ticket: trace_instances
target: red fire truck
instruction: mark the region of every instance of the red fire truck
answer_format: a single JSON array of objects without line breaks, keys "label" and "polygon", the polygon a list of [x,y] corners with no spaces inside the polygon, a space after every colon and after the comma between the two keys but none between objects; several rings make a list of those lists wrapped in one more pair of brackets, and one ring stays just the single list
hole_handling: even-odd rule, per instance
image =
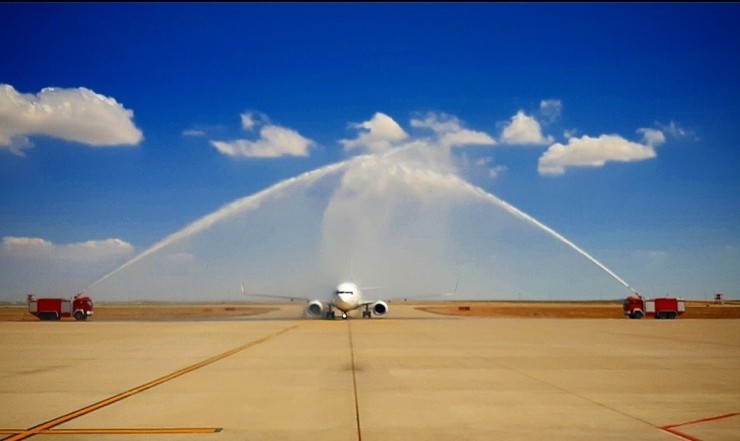
[{"label": "red fire truck", "polygon": [[64,317],[73,317],[77,320],[85,320],[93,314],[93,303],[90,297],[79,294],[72,299],[56,298],[42,298],[36,299],[33,294],[29,294],[27,299],[28,303],[28,311],[41,320],[58,320]]},{"label": "red fire truck", "polygon": [[685,300],[674,298],[660,298],[648,299],[644,298],[638,294],[636,294],[625,299],[623,303],[624,314],[631,319],[639,319],[644,316],[651,317],[658,319],[674,319],[685,312]]}]

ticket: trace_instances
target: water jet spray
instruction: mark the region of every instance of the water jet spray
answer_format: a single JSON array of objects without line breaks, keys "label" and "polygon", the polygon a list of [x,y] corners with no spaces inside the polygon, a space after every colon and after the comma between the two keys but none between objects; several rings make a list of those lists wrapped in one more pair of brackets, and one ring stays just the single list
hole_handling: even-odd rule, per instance
[{"label": "water jet spray", "polygon": [[170,235],[91,284],[84,291],[88,291],[95,286],[124,269],[168,246],[200,232],[219,222],[223,221],[237,214],[257,209],[267,199],[277,196],[282,192],[294,185],[302,184],[307,185],[322,177],[342,170],[354,162],[362,159],[364,157],[356,157],[351,159],[322,167],[282,181],[264,190],[249,196],[241,198],[228,204],[220,209],[195,221],[186,227]]},{"label": "water jet spray", "polygon": [[[421,214],[437,214],[433,207],[446,206],[466,194],[476,200],[500,209],[503,214],[525,222],[576,252],[632,292],[636,292],[632,287],[603,264],[548,226],[497,197],[449,172],[452,168],[450,164],[417,160],[426,158],[424,150],[415,145],[410,148],[399,148],[383,154],[359,156],[320,168],[280,182],[255,194],[238,199],[207,215],[165,238],[88,286],[87,291],[128,267],[170,246],[239,215],[250,214],[265,204],[294,194],[293,190],[309,190],[322,178],[343,173],[341,187],[334,190],[329,203],[330,208],[335,200],[341,203],[330,213],[328,208],[323,211],[313,211],[321,223],[335,215],[336,224],[361,222],[361,232],[368,235],[358,244],[374,246],[366,240],[379,234],[385,239],[393,240],[394,236],[376,230],[400,213],[400,219],[413,228],[403,231],[404,236],[396,236],[410,251],[413,265],[417,267],[419,258],[432,259],[436,254],[421,255],[427,250],[436,251],[443,248],[425,248],[424,242],[419,242],[419,231],[428,234],[421,239],[427,241],[446,240],[440,235],[439,221],[434,218],[415,217],[416,213],[407,209],[406,201],[417,208]],[[322,240],[339,240],[338,256],[344,253],[361,252],[359,257],[367,258],[368,247],[353,249],[355,229],[348,228],[343,239],[331,239],[336,230],[321,231],[326,234]],[[269,273],[282,277],[293,269],[284,266],[281,271],[278,261],[273,262],[259,253],[257,258],[271,265]],[[392,252],[388,249],[389,241],[375,250],[380,259]],[[427,260],[443,272],[444,258],[450,255],[441,254],[438,261]],[[411,200],[407,201],[393,197],[399,191]],[[283,199],[289,210],[293,207],[294,200]],[[346,260],[342,260],[345,270],[331,269],[337,273],[346,271]],[[247,262],[240,253],[234,261]],[[228,273],[244,271],[237,267]],[[418,277],[410,271],[405,277]],[[294,224],[287,223],[283,227],[292,228]],[[227,236],[232,243],[236,236]],[[212,273],[205,273],[206,277],[211,277]],[[239,223],[234,225],[252,225]],[[368,283],[377,283],[374,279]]]}]

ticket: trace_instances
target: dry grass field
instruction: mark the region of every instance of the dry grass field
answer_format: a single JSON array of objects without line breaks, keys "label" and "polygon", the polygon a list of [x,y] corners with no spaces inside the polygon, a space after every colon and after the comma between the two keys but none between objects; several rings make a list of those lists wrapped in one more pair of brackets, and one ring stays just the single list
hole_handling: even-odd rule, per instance
[{"label": "dry grass field", "polygon": [[[431,313],[450,316],[544,318],[603,318],[624,319],[620,302],[547,302],[457,301],[453,302],[407,302],[403,303]],[[282,304],[259,304],[245,303],[223,304],[182,304],[170,303],[121,304],[100,304],[95,306],[95,313],[91,320],[102,321],[128,321],[132,320],[151,321],[195,320],[217,319],[252,316],[265,313],[280,308]],[[687,301],[687,311],[679,318],[684,319],[725,319],[740,318],[740,302],[729,302],[719,305],[704,301]],[[28,313],[25,305],[0,306],[0,321],[38,321],[36,317]],[[393,304],[391,304],[391,316],[393,313]]]}]

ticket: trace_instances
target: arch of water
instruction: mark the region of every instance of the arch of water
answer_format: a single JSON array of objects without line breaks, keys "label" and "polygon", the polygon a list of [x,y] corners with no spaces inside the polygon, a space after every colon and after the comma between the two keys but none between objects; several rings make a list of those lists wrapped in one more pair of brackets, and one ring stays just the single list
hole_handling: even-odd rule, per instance
[{"label": "arch of water", "polygon": [[422,298],[451,291],[459,280],[459,297],[478,299],[597,299],[622,297],[629,285],[606,266],[548,226],[454,174],[449,167],[431,166],[427,156],[405,152],[360,156],[285,180],[263,191],[235,201],[172,234],[92,284],[88,289],[99,298],[163,300],[238,300],[240,280],[244,280],[251,292],[323,297],[339,282],[353,277],[361,285],[382,285],[385,291],[377,294],[381,298]]}]

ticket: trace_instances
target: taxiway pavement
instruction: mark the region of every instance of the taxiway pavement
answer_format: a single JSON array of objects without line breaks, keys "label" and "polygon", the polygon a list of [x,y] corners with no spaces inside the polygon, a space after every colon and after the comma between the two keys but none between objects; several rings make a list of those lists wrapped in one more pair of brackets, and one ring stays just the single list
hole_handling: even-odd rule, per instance
[{"label": "taxiway pavement", "polygon": [[280,310],[260,316],[214,321],[136,322],[0,322],[0,438],[58,440],[307,440],[530,440],[553,439],[584,440],[737,440],[740,430],[740,320],[673,320],[457,318],[424,313],[407,305],[392,305],[388,318],[331,321],[302,319],[299,305],[283,305]]}]

